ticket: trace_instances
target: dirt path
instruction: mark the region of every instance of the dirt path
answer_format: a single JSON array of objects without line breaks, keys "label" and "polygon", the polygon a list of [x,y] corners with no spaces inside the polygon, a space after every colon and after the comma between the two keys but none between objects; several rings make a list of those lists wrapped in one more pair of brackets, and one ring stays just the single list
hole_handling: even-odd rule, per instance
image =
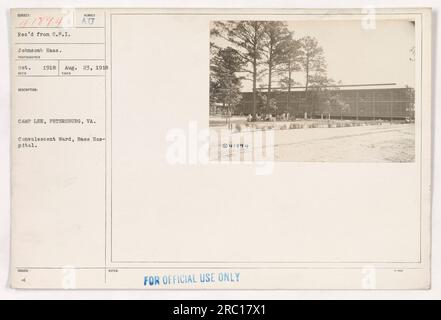
[{"label": "dirt path", "polygon": [[[325,162],[414,162],[415,154],[414,124],[388,124],[386,123],[382,125],[354,127],[332,128],[301,129],[293,130],[275,130],[274,149],[275,159],[279,161]],[[242,136],[250,133],[241,133]]]}]

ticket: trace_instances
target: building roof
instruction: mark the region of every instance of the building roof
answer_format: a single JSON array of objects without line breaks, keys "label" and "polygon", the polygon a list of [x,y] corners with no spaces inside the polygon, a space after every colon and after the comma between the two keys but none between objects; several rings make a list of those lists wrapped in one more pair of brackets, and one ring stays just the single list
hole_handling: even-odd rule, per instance
[{"label": "building roof", "polygon": [[[326,88],[333,88],[343,90],[363,90],[384,89],[397,89],[402,88],[400,89],[406,88],[406,86],[398,85],[395,83],[382,83],[380,84],[359,84],[341,85],[337,85],[323,86]],[[306,90],[304,86],[296,86],[291,88],[291,91],[302,91]],[[284,91],[288,90],[286,88],[278,87],[274,87],[271,89],[275,90]],[[267,88],[258,88],[258,91],[263,91],[267,90]]]}]

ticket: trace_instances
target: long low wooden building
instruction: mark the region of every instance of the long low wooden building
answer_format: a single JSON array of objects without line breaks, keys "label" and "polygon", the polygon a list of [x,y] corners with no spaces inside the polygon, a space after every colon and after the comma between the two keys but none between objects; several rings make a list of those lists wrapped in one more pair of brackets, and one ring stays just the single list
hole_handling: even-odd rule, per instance
[{"label": "long low wooden building", "polygon": [[[289,94],[286,89],[277,88],[271,92],[270,98],[274,107],[269,109],[266,100],[267,93],[264,89],[260,89],[256,96],[256,114],[272,113],[273,115],[288,114],[292,117],[302,118],[306,117],[311,118],[329,117],[334,118],[359,119],[383,119],[387,120],[414,119],[414,89],[409,87],[399,86],[393,83],[383,84],[345,85],[326,87],[324,91],[327,94],[314,94],[313,88],[307,95],[304,87],[294,87]],[[234,109],[233,113],[243,115],[253,114],[253,96],[252,92],[242,92],[243,97],[241,101]],[[334,99],[329,99],[329,95],[333,95]]]}]

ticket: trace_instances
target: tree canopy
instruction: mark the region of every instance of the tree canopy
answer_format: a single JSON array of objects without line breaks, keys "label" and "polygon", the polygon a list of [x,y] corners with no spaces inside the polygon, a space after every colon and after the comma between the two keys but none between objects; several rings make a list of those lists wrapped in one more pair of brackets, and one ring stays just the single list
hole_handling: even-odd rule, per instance
[{"label": "tree canopy", "polygon": [[327,66],[323,49],[316,38],[309,36],[296,39],[293,30],[289,28],[287,23],[282,21],[223,21],[214,23],[211,29],[211,35],[214,42],[211,46],[210,81],[210,91],[214,95],[216,102],[221,102],[232,107],[240,101],[239,97],[242,81],[251,81],[253,98],[253,116],[257,111],[258,100],[262,98],[262,94],[257,92],[267,91],[264,99],[267,106],[267,111],[282,109],[275,106],[271,95],[277,85],[288,91],[288,99],[287,104],[289,104],[289,93],[294,86],[303,82],[305,89],[305,99],[326,89],[328,85],[334,83],[327,75]]}]

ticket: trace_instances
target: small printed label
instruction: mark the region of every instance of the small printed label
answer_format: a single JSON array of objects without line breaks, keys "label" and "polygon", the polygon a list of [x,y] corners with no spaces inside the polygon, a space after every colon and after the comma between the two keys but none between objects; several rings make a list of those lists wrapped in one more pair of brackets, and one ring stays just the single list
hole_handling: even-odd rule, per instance
[{"label": "small printed label", "polygon": [[216,283],[224,283],[226,282],[231,283],[240,282],[240,272],[201,272],[199,273],[187,273],[175,274],[153,275],[145,275],[143,281],[145,287],[163,286],[180,285],[205,284]]}]

